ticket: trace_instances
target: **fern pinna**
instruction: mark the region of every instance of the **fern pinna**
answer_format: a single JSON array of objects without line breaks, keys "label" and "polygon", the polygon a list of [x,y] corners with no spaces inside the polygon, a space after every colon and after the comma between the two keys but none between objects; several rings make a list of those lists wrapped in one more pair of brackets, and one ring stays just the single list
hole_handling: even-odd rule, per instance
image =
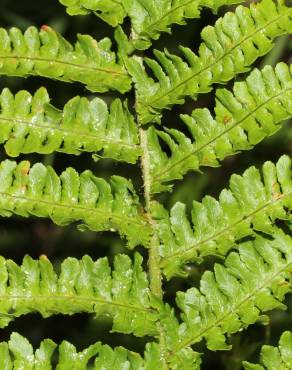
[{"label": "fern pinna", "polygon": [[[0,94],[0,143],[4,145],[0,166],[0,214],[3,220],[11,216],[47,218],[59,228],[75,224],[78,230],[96,236],[102,231],[109,251],[97,259],[83,253],[77,257],[66,248],[64,260],[55,259],[53,254],[23,255],[21,261],[0,253],[0,327],[5,334],[19,317],[34,313],[46,318],[56,315],[92,314],[95,340],[85,348],[66,339],[62,341],[40,338],[37,346],[18,332],[10,332],[0,343],[0,369],[43,370],[47,369],[160,370],[190,370],[213,368],[206,351],[219,351],[220,369],[292,369],[292,334],[287,331],[280,335],[279,344],[268,345],[269,335],[241,345],[244,335],[255,325],[270,325],[277,309],[286,309],[292,287],[292,240],[291,229],[292,190],[291,143],[284,148],[281,133],[269,145],[278,146],[277,156],[262,156],[252,163],[244,159],[245,170],[233,172],[221,191],[190,202],[188,198],[200,198],[199,185],[212,173],[205,167],[220,167],[236,160],[235,154],[252,149],[285,126],[285,136],[291,137],[289,124],[292,114],[292,68],[283,46],[292,32],[292,10],[290,1],[278,0],[243,1],[228,0],[58,0],[69,15],[92,20],[113,28],[112,36],[99,39],[79,32],[73,40],[63,36],[51,26],[0,27],[0,73],[2,77],[37,77],[45,85],[44,79],[56,80],[52,86],[82,86],[82,96],[65,95],[61,108],[56,101],[57,91],[52,90],[51,85],[17,90],[8,78]],[[205,13],[218,20],[203,28],[197,52],[183,45],[161,50],[161,35],[196,23],[195,18],[204,19]],[[111,331],[117,333],[124,339],[104,341],[99,332],[110,319]],[[200,94],[210,92],[214,105],[197,102]],[[116,247],[111,234],[121,239],[124,248]],[[65,157],[66,169],[61,167],[56,159]],[[139,337],[143,348],[131,340],[131,336]],[[179,110],[180,114],[169,116],[167,110]],[[259,360],[255,349],[262,345]],[[84,162],[93,166],[83,168]],[[153,43],[159,49],[150,49]]]}]

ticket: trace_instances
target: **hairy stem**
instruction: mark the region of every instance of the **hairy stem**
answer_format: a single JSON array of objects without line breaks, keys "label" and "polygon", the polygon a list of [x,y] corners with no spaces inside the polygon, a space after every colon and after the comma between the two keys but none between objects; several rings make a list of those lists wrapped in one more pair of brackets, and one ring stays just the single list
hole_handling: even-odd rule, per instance
[{"label": "hairy stem", "polygon": [[149,261],[148,261],[150,280],[150,287],[153,294],[161,299],[163,295],[162,288],[162,280],[160,266],[160,258],[158,249],[159,247],[159,239],[157,235],[156,229],[155,222],[152,217],[151,212],[151,187],[150,164],[150,156],[148,150],[147,140],[147,136],[146,131],[140,128],[140,140],[142,152],[141,161],[142,172],[144,185],[144,192],[146,207],[146,214],[148,221],[152,228],[153,232],[151,243],[149,250]]},{"label": "hairy stem", "polygon": [[[148,266],[149,268],[150,286],[151,292],[157,297],[161,299],[163,298],[162,281],[162,276],[160,267],[159,244],[159,238],[157,234],[155,222],[152,217],[151,210],[151,186],[150,163],[150,155],[148,150],[147,135],[146,131],[141,128],[139,129],[140,137],[140,143],[142,151],[141,160],[141,164],[143,180],[146,210],[146,214],[148,221],[152,228],[152,237],[149,252]],[[157,328],[159,332],[159,338],[158,338],[161,351],[161,357],[163,370],[169,370],[167,362],[167,354],[168,352],[166,347],[164,330],[160,322],[157,322]]]}]

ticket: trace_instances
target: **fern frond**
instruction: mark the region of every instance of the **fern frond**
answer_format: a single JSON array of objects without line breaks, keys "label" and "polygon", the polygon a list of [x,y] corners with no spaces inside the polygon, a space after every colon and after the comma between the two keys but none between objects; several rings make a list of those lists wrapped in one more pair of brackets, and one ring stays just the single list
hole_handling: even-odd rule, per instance
[{"label": "fern frond", "polygon": [[139,115],[139,121],[143,124],[151,121],[160,122],[162,110],[169,108],[175,104],[183,104],[187,95],[195,99],[199,93],[205,93],[211,91],[211,85],[215,83],[225,83],[238,74],[248,71],[252,63],[259,57],[265,54],[272,48],[274,39],[278,36],[292,31],[292,8],[284,6],[283,2],[275,4],[272,0],[263,0],[262,2],[250,4],[250,8],[241,6],[237,7],[235,13],[228,12],[225,16],[217,21],[214,27],[208,26],[202,31],[202,38],[204,42],[200,45],[198,56],[188,48],[180,47],[185,59],[167,52],[154,51],[157,60],[145,58],[145,62],[154,74],[156,81],[148,76],[140,60],[135,57],[128,59],[127,66],[135,82],[137,91],[137,98],[136,109]]},{"label": "fern frond", "polygon": [[18,164],[14,161],[6,160],[0,164],[0,215],[6,217],[16,214],[26,217],[32,215],[51,218],[53,222],[59,225],[66,225],[72,222],[81,221],[83,229],[88,228],[95,231],[100,231],[104,230],[117,231],[128,239],[130,249],[139,244],[147,246],[150,238],[151,229],[144,215],[140,204],[130,181],[118,176],[112,176],[109,183],[103,179],[95,177],[89,169],[79,175],[73,168],[67,168],[59,178],[50,166],[46,167],[40,163],[34,164],[31,169],[29,161],[23,161]]},{"label": "fern frond", "polygon": [[9,89],[4,89],[0,96],[0,144],[5,143],[5,149],[8,155],[15,157],[22,153],[38,153],[47,154],[56,151],[78,155],[84,151],[91,152],[97,152],[103,150],[103,156],[132,163],[136,162],[140,153],[138,130],[133,118],[128,109],[126,104],[122,104],[120,100],[116,99],[109,108],[103,100],[96,98],[90,101],[85,98],[76,97],[70,100],[61,112],[49,104],[50,98],[45,88],[41,88],[32,96],[28,91],[22,91],[13,96]]},{"label": "fern frond", "polygon": [[257,364],[257,365],[247,362],[243,362],[244,368],[246,370],[275,370],[273,369],[282,370],[287,370],[292,369],[292,333],[287,331],[281,335],[278,347],[273,347],[268,345],[264,345],[261,350],[260,359],[261,365]]},{"label": "fern frond", "polygon": [[17,317],[33,312],[39,312],[45,318],[55,314],[62,314],[71,315],[79,312],[94,313],[97,317],[103,314],[113,317],[113,331],[124,333],[132,333],[138,336],[153,335],[157,334],[155,323],[158,318],[157,312],[152,308],[150,303],[151,299],[149,286],[146,274],[142,269],[142,257],[137,253],[133,263],[127,255],[117,255],[114,260],[113,270],[111,269],[107,258],[101,258],[94,262],[89,256],[84,256],[81,261],[74,258],[68,258],[62,263],[59,277],[55,272],[52,265],[45,256],[41,256],[39,260],[34,260],[27,255],[20,267],[12,261],[0,257],[0,327],[4,327]]},{"label": "fern frond", "polygon": [[[271,66],[265,66],[261,71],[257,69],[253,70],[245,81],[236,82],[233,89],[233,93],[225,89],[218,89],[216,93],[215,119],[208,109],[195,109],[191,116],[183,115],[181,117],[191,134],[193,141],[180,131],[173,129],[157,130],[153,127],[148,130],[148,142],[151,159],[151,189],[153,193],[172,189],[171,181],[182,178],[190,170],[197,170],[202,166],[208,166],[217,167],[224,158],[243,150],[248,150],[268,136],[272,135],[281,127],[279,123],[292,116],[292,65],[288,66],[284,63],[278,63],[274,70]],[[163,142],[170,149],[170,154],[166,155],[159,141]]]},{"label": "fern frond", "polygon": [[67,7],[67,13],[70,15],[84,15],[93,12],[100,18],[115,28],[118,24],[122,23],[126,15],[125,10],[123,6],[123,0],[59,0],[61,4]]},{"label": "fern frond", "polygon": [[89,369],[96,370],[146,370],[161,369],[161,359],[156,343],[147,343],[145,351],[145,360],[137,353],[125,349],[121,347],[112,348],[99,342],[92,345],[80,352],[78,352],[75,346],[67,341],[63,341],[59,346],[50,339],[45,339],[35,352],[32,346],[27,339],[17,333],[13,332],[10,337],[9,342],[0,342],[0,368],[7,370],[17,369],[30,370],[63,370],[72,369],[85,370]]},{"label": "fern frond", "polygon": [[214,272],[207,271],[203,274],[200,284],[200,289],[192,288],[184,292],[177,292],[177,304],[182,312],[181,316],[182,324],[176,319],[174,313],[169,311],[163,320],[164,329],[167,334],[167,344],[170,351],[169,360],[180,357],[181,352],[191,348],[190,346],[205,339],[209,350],[223,350],[230,349],[230,345],[226,344],[225,336],[239,331],[254,323],[262,318],[261,314],[274,309],[283,309],[287,308],[282,302],[286,294],[291,291],[292,245],[292,238],[279,231],[273,240],[259,236],[253,241],[242,242],[238,252],[233,252],[225,259],[225,266],[215,264]]},{"label": "fern frond", "polygon": [[168,278],[174,275],[186,274],[182,268],[185,263],[192,261],[200,262],[203,257],[209,255],[225,256],[230,249],[238,246],[236,242],[247,236],[253,235],[256,230],[273,236],[275,230],[273,225],[276,220],[291,220],[292,200],[292,182],[291,159],[287,156],[282,156],[275,166],[272,162],[265,162],[262,171],[262,179],[259,171],[254,167],[250,167],[242,176],[232,175],[230,182],[230,189],[222,190],[218,201],[208,195],[200,202],[194,201],[192,211],[192,224],[188,219],[185,205],[181,203],[176,203],[169,213],[161,206],[157,207],[156,212],[157,231],[161,241],[160,251],[161,257],[161,266]]},{"label": "fern frond", "polygon": [[132,27],[131,34],[131,41],[137,49],[147,49],[151,44],[151,39],[157,40],[162,32],[166,32],[170,33],[170,28],[172,24],[185,24],[185,19],[190,18],[198,18],[200,15],[200,11],[203,6],[209,7],[216,11],[220,6],[233,4],[243,2],[240,0],[228,0],[217,2],[219,1],[207,0],[157,0],[123,0],[124,6],[131,20]]},{"label": "fern frond", "polygon": [[117,25],[122,23],[125,17],[129,16],[131,20],[131,42],[135,48],[142,50],[147,49],[151,44],[151,39],[157,40],[162,32],[170,32],[171,24],[185,24],[185,19],[196,18],[200,17],[200,10],[203,6],[208,7],[215,11],[221,6],[234,4],[242,2],[242,0],[224,0],[220,1],[210,0],[125,0],[59,0],[61,4],[65,5],[69,15],[84,15],[93,12],[99,17],[112,26],[116,27]]},{"label": "fern frond", "polygon": [[220,7],[225,6],[230,6],[236,4],[244,2],[240,0],[202,0],[204,6],[205,6],[212,9],[215,12],[217,12]]},{"label": "fern frond", "polygon": [[37,75],[68,82],[78,81],[86,85],[87,89],[94,92],[104,92],[110,89],[117,90],[120,92],[125,92],[129,90],[131,86],[131,80],[124,68],[116,62],[116,58],[115,53],[111,51],[111,42],[109,38],[105,38],[98,42],[88,35],[84,35],[78,34],[75,46],[73,46],[60,35],[51,28],[47,26],[43,26],[39,32],[35,27],[29,27],[23,34],[18,28],[11,28],[8,33],[5,29],[0,28],[0,75],[24,76]]}]

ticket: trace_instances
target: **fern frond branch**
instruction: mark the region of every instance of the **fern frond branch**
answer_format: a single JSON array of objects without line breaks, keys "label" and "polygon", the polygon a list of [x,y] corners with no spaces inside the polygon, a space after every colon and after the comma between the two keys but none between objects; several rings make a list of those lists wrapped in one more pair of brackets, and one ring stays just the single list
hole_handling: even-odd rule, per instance
[{"label": "fern frond branch", "polygon": [[[273,206],[276,207],[278,202],[282,202],[292,197],[292,190],[291,192],[277,196],[276,199],[272,199],[263,205],[251,212],[244,215],[241,219],[237,220],[232,224],[229,225],[225,228],[221,230],[216,233],[209,236],[205,239],[197,243],[187,247],[185,250],[175,252],[162,258],[161,266],[167,265],[167,260],[179,257],[183,257],[181,258],[185,260],[184,256],[192,254],[197,255],[197,251],[201,249],[202,245],[203,245],[211,241],[214,241],[221,236],[230,231],[235,227],[247,221],[252,222],[252,218],[258,214],[265,210],[269,207],[273,208]],[[186,257],[186,261],[187,261],[189,257]]]},{"label": "fern frond branch", "polygon": [[123,22],[124,19],[127,14],[123,6],[123,0],[94,0],[90,1],[86,0],[77,0],[73,1],[69,0],[58,0],[62,5],[66,6],[68,15],[85,15],[92,12],[97,16],[109,24],[114,27]]},{"label": "fern frond branch", "polygon": [[[187,48],[181,48],[187,62],[181,58],[168,52],[155,51],[154,53],[158,61],[146,58],[145,62],[153,72],[157,82],[147,76],[145,70],[135,58],[130,58],[127,62],[127,67],[136,84],[137,94],[137,111],[139,115],[139,121],[143,124],[153,121],[160,122],[162,110],[170,107],[175,104],[183,104],[186,96],[190,96],[195,99],[199,93],[210,92],[212,83],[225,83],[239,73],[246,72],[253,61],[269,51],[273,44],[272,40],[283,34],[291,32],[291,19],[292,9],[279,4],[275,4],[272,0],[264,0],[258,4],[251,4],[250,8],[239,6],[234,13],[227,13],[223,18],[218,20],[215,27],[208,27],[202,31],[202,36],[205,41],[201,44],[198,56]],[[250,26],[243,26],[241,22],[247,22]],[[262,38],[262,43],[257,39]]]},{"label": "fern frond branch", "polygon": [[[27,339],[17,333],[13,332],[8,342],[0,342],[0,365],[1,369],[33,369],[37,370],[68,369],[118,369],[139,370],[161,369],[161,363],[159,350],[156,343],[149,342],[146,346],[144,353],[144,358],[139,354],[128,350],[122,347],[112,348],[99,342],[92,345],[80,352],[78,352],[74,345],[64,340],[59,346],[49,338],[42,341],[39,348],[35,351]],[[194,370],[199,370],[197,366]]]},{"label": "fern frond branch", "polygon": [[114,262],[114,267],[111,271],[107,258],[102,258],[94,262],[89,256],[84,256],[80,261],[74,258],[68,258],[62,263],[60,275],[56,274],[51,264],[45,256],[40,257],[39,261],[33,259],[28,256],[25,257],[21,266],[16,265],[13,261],[1,257],[0,262],[1,279],[0,284],[0,326],[5,327],[15,318],[31,312],[40,312],[44,318],[59,313],[70,315],[79,312],[93,313],[97,315],[108,314],[113,318],[113,330],[121,332],[130,333],[140,336],[157,334],[156,323],[158,316],[156,309],[151,306],[151,296],[146,273],[141,269],[142,257],[136,253],[134,263],[125,255],[116,255]]},{"label": "fern frond branch", "polygon": [[278,369],[287,370],[292,368],[292,361],[291,357],[292,347],[292,332],[286,331],[281,335],[279,342],[279,346],[275,347],[267,345],[262,346],[260,356],[260,364],[254,364],[244,361],[243,366],[245,370],[269,370]]},{"label": "fern frond branch", "polygon": [[152,183],[154,183],[160,180],[163,175],[182,163],[193,155],[197,155],[198,153],[206,148],[210,145],[212,144],[238,126],[266,105],[287,93],[291,92],[292,91],[292,87],[288,89],[283,89],[280,93],[271,97],[260,105],[256,107],[253,111],[248,112],[245,116],[233,124],[231,125],[224,131],[219,134],[211,140],[202,145],[195,149],[189,154],[178,161],[174,163],[168,168],[166,168],[159,174],[154,177]]},{"label": "fern frond branch", "polygon": [[8,155],[17,156],[21,153],[38,153],[47,154],[57,151],[77,155],[84,151],[95,152],[103,151],[104,156],[131,163],[135,163],[140,154],[138,130],[133,118],[126,105],[116,98],[109,108],[103,100],[96,98],[90,101],[85,98],[75,97],[68,102],[61,111],[50,105],[50,98],[45,88],[40,88],[33,96],[26,91],[20,91],[14,97],[8,89],[4,89],[0,96],[0,143],[5,143],[5,149]]},{"label": "fern frond branch", "polygon": [[26,161],[18,163],[7,160],[0,164],[0,214],[5,217],[17,214],[26,217],[32,215],[51,218],[53,222],[59,225],[66,225],[74,221],[83,221],[82,229],[88,228],[94,231],[100,231],[104,230],[117,231],[128,239],[130,249],[138,244],[149,245],[151,230],[143,213],[137,197],[130,181],[118,176],[113,176],[108,184],[104,179],[95,177],[91,171],[85,171],[79,175],[73,168],[67,168],[59,178],[51,167],[46,167],[40,163],[36,164],[30,169],[30,163]]},{"label": "fern frond branch", "polygon": [[208,7],[215,11],[221,6],[234,4],[242,2],[241,0],[230,0],[220,4],[217,2],[201,0],[190,0],[164,1],[158,2],[154,0],[147,0],[147,2],[139,0],[130,1],[124,0],[124,5],[130,17],[132,25],[131,39],[130,40],[137,49],[143,50],[148,48],[151,44],[151,39],[157,40],[162,32],[170,32],[172,24],[177,24],[181,25],[186,23],[186,19],[191,19],[198,18],[202,7]]},{"label": "fern frond branch", "polygon": [[62,61],[55,59],[46,58],[42,57],[34,57],[24,56],[26,57],[15,55],[12,56],[0,55],[0,59],[5,60],[13,60],[17,59],[21,61],[22,60],[33,61],[33,62],[37,61],[41,62],[52,63],[58,65],[65,65],[76,68],[81,69],[85,71],[104,72],[115,75],[127,75],[126,71],[121,71],[113,69],[106,68],[100,67],[92,67],[75,63]]},{"label": "fern frond branch", "polygon": [[92,12],[110,25],[115,27],[119,24],[123,23],[125,17],[127,16],[131,19],[132,29],[130,42],[138,49],[143,50],[148,48],[151,44],[151,39],[158,39],[162,32],[170,32],[171,24],[185,24],[185,19],[198,18],[202,7],[208,7],[215,11],[221,6],[234,4],[242,2],[242,0],[227,0],[222,2],[205,0],[180,0],[176,1],[170,0],[164,1],[146,0],[148,1],[134,0],[101,0],[93,1],[77,0],[73,1],[69,0],[59,0],[61,4],[66,5],[68,14],[73,15],[84,15]]},{"label": "fern frond branch", "polygon": [[115,27],[123,22],[126,16],[129,16],[132,26],[130,42],[138,49],[143,50],[148,48],[151,44],[151,39],[158,39],[162,32],[170,32],[172,24],[185,24],[186,19],[199,18],[201,7],[207,7],[215,11],[221,6],[235,4],[242,2],[242,0],[226,0],[222,2],[205,0],[173,0],[161,1],[149,0],[145,1],[137,0],[95,0],[90,1],[86,0],[59,0],[67,9],[68,14],[73,15],[85,15],[91,12],[109,24]]},{"label": "fern frond branch", "polygon": [[[281,309],[287,308],[282,302],[286,294],[291,292],[292,243],[291,237],[278,230],[271,241],[263,236],[257,236],[254,240],[241,243],[239,250],[230,254],[225,261],[225,266],[215,264],[214,272],[207,271],[203,275],[200,285],[200,289],[192,288],[184,293],[180,291],[177,295],[177,303],[182,312],[182,321],[180,325],[172,312],[172,318],[165,316],[164,324],[167,332],[171,334],[168,339],[168,346],[171,350],[170,358],[176,358],[181,352],[205,338],[209,349],[214,350],[225,350],[231,347],[225,343],[225,336],[239,331],[254,323],[259,319],[261,314],[276,308]],[[177,335],[178,331],[180,335],[178,339]]]},{"label": "fern frond branch", "polygon": [[[95,140],[104,144],[108,143],[108,139],[105,138],[99,134],[93,135],[95,134],[85,133],[81,131],[66,129],[61,127],[55,126],[32,122],[11,118],[1,117],[0,120],[11,124],[16,123],[20,125],[27,126],[33,128],[45,130],[50,130],[57,131],[61,132],[64,136],[70,135],[83,138],[90,140]],[[127,148],[127,150],[135,149],[135,150],[139,148],[139,145],[135,144],[126,143],[121,140],[113,140],[113,145],[115,145]],[[7,153],[9,155],[13,157],[18,155],[14,155]],[[63,121],[59,121],[58,124],[61,125]],[[79,149],[80,153],[85,150]],[[61,148],[60,150],[62,153],[63,151]],[[98,150],[93,150],[96,151]],[[48,154],[50,153],[45,153]]]},{"label": "fern frond branch", "polygon": [[[125,309],[131,311],[136,311],[154,314],[157,312],[154,309],[142,307],[137,306],[124,303],[117,302],[113,302],[109,300],[104,299],[90,298],[85,296],[79,295],[75,297],[64,294],[56,295],[47,295],[40,296],[36,295],[32,297],[28,297],[25,295],[0,295],[0,303],[2,300],[2,304],[10,300],[15,302],[22,301],[23,307],[30,307],[31,311],[33,311],[30,301],[33,301],[36,307],[40,307],[44,303],[39,303],[46,300],[51,301],[63,301],[63,303],[69,301],[71,305],[72,312],[75,312],[73,305],[76,304],[76,307],[80,307],[78,303],[87,302],[92,309],[85,312],[95,312],[95,304],[100,305],[105,305],[109,307],[113,306],[118,308]],[[12,314],[11,311],[8,313],[0,312],[0,316],[5,315],[17,317],[15,313]],[[60,304],[58,303],[52,305],[55,307]],[[51,310],[47,307],[50,305],[46,305],[46,309]],[[64,313],[63,311],[59,310],[59,313]]]},{"label": "fern frond branch", "polygon": [[[38,200],[38,203],[51,207],[55,206],[55,207],[67,209],[86,211],[90,214],[90,213],[94,213],[103,217],[109,218],[109,219],[113,220],[117,220],[117,222],[121,222],[123,220],[137,226],[141,226],[144,224],[140,222],[127,216],[123,216],[115,213],[114,212],[98,210],[89,209],[86,207],[77,206],[62,204],[56,204],[55,202],[51,202],[43,200]],[[4,192],[0,192],[0,195],[5,198],[11,198],[12,202],[17,202],[17,200],[24,200],[30,202],[34,202],[36,198],[24,197],[26,196],[13,195],[9,193]],[[7,210],[6,207],[5,210]],[[3,202],[3,197],[2,200]]]},{"label": "fern frond branch", "polygon": [[74,47],[60,35],[48,26],[43,26],[39,32],[35,27],[30,27],[23,34],[18,28],[11,28],[9,32],[2,28],[0,30],[0,75],[22,76],[35,75],[42,76],[68,82],[80,82],[86,85],[87,89],[94,92],[104,92],[113,89],[123,93],[129,90],[131,86],[131,80],[123,66],[117,63],[115,54],[111,50],[111,41],[107,38],[98,42],[88,35],[77,35],[78,40]]},{"label": "fern frond branch", "polygon": [[[189,6],[187,5],[194,4],[194,0],[185,0],[185,2],[181,3],[170,8],[169,10],[162,14],[162,15],[160,18],[156,19],[145,27],[145,28],[141,33],[140,35],[146,35],[152,31],[155,26],[160,25],[160,24],[164,19],[169,17],[172,14],[179,10],[184,8]],[[199,7],[200,3],[198,1],[198,9]]]},{"label": "fern frond branch", "polygon": [[[265,138],[275,133],[280,127],[279,123],[292,116],[291,104],[292,88],[291,65],[287,67],[286,63],[280,63],[274,68],[267,66],[260,71],[256,69],[252,71],[245,81],[236,82],[233,89],[233,94],[225,89],[219,89],[216,93],[217,99],[215,108],[216,116],[213,120],[210,112],[206,109],[195,109],[191,116],[185,115],[180,116],[188,127],[194,139],[192,143],[186,136],[176,130],[166,130],[166,133],[150,127],[149,134],[153,156],[158,156],[164,160],[156,161],[152,157],[152,192],[171,189],[172,185],[166,183],[176,179],[181,179],[188,170],[197,170],[202,166],[218,166],[220,160],[241,150],[249,149]],[[172,152],[172,156],[164,156],[156,136],[161,137],[169,146]],[[265,110],[269,110],[269,120],[262,115]],[[257,93],[260,86],[261,92]]]},{"label": "fern frond branch", "polygon": [[[232,53],[235,49],[240,47],[242,43],[243,43],[248,40],[253,38],[256,34],[261,32],[266,28],[269,26],[279,22],[283,17],[288,16],[284,14],[283,14],[268,22],[261,27],[256,30],[252,33],[251,33],[236,44],[225,53],[225,54],[221,56],[212,63],[210,65],[206,66],[199,71],[193,74],[176,85],[163,94],[152,99],[147,105],[150,105],[158,101],[164,97],[165,96],[174,91],[189,81],[193,79],[207,70],[212,68],[213,67],[221,61],[227,56]],[[219,80],[215,82],[219,83]]]},{"label": "fern frond branch", "polygon": [[261,283],[257,286],[236,305],[234,306],[217,319],[217,321],[203,329],[202,331],[198,333],[193,337],[188,340],[182,342],[178,347],[174,349],[174,352],[183,349],[181,348],[187,347],[197,342],[206,335],[207,332],[212,330],[213,328],[217,327],[224,321],[231,317],[234,313],[239,311],[242,306],[246,303],[253,299],[259,293],[267,288],[271,287],[272,283],[285,272],[289,271],[292,266],[292,258],[283,268],[276,272],[266,280],[261,280]]},{"label": "fern frond branch", "polygon": [[[263,26],[246,37],[239,43],[235,45],[224,55],[219,58],[211,64],[207,66],[201,70],[199,72],[195,73],[183,81],[175,87],[169,90],[168,94],[169,93],[175,90],[181,86],[182,85],[186,83],[190,80],[194,78],[208,69],[212,68],[214,66],[218,63],[225,57],[229,54],[231,54],[233,50],[237,48],[245,41],[252,38],[255,34],[259,33],[272,24],[280,21],[285,15],[282,15],[277,18],[269,22],[268,22]],[[163,95],[160,97],[158,97],[151,102],[155,102],[163,97]]]},{"label": "fern frond branch", "polygon": [[221,191],[218,201],[213,198],[206,196],[201,203],[194,201],[192,212],[192,224],[187,218],[185,204],[177,203],[172,207],[170,214],[159,205],[157,205],[155,214],[157,225],[157,231],[161,241],[160,253],[162,258],[160,264],[168,278],[174,275],[185,275],[182,266],[186,263],[192,261],[200,262],[204,256],[213,255],[224,257],[230,249],[238,247],[237,242],[247,236],[252,236],[257,230],[271,236],[275,232],[274,224],[276,220],[291,220],[292,198],[291,161],[288,156],[282,156],[276,165],[268,161],[263,165],[262,180],[258,170],[253,167],[249,168],[242,176],[232,175],[230,182],[230,189]]}]

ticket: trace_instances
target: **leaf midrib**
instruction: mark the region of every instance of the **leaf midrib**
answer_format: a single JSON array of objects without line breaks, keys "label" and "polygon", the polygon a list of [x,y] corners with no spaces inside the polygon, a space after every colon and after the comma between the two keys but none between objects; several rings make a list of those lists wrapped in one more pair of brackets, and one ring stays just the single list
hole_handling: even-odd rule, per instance
[{"label": "leaf midrib", "polygon": [[[98,71],[107,73],[115,75],[125,76],[129,76],[128,75],[125,70],[124,72],[123,70],[119,71],[114,69],[109,68],[97,67],[93,67],[85,65],[78,64],[72,63],[65,61],[40,57],[30,57],[26,56],[10,55],[9,56],[5,55],[0,55],[0,60],[3,59],[10,59],[27,60],[31,61],[42,62],[50,64],[52,63],[64,65],[85,70],[94,71]],[[28,74],[34,72],[34,67],[31,72],[28,72]],[[116,66],[122,69],[121,66],[118,65]]]},{"label": "leaf midrib", "polygon": [[[96,208],[91,208],[78,206],[74,205],[51,202],[40,199],[33,198],[22,196],[0,191],[0,196],[9,197],[16,200],[23,200],[27,201],[40,203],[54,207],[58,207],[66,209],[76,209],[88,212],[89,213],[95,213],[103,215],[109,218],[109,222],[116,219],[124,223],[126,219],[130,224],[134,224],[145,227],[149,223],[145,222],[140,222],[136,220],[125,215],[121,216],[115,213],[102,211]],[[3,209],[12,212],[16,213],[14,209],[2,208]],[[140,217],[143,217],[142,213]],[[46,216],[49,217],[51,216]]]},{"label": "leaf midrib", "polygon": [[[33,122],[17,119],[11,118],[7,118],[0,115],[0,123],[1,125],[1,120],[9,122],[14,122],[32,127],[35,127],[46,130],[53,130],[63,132],[64,134],[71,135],[75,135],[79,137],[81,136],[86,138],[91,139],[99,140],[101,143],[108,144],[110,138],[112,137],[108,136],[107,139],[106,139],[99,135],[95,135],[72,129],[66,129],[56,125],[60,125],[62,124],[62,120],[58,122],[54,125],[44,124],[33,123]],[[117,145],[134,148],[138,150],[139,146],[134,144],[130,144],[122,141],[120,140],[111,140],[112,145]],[[5,140],[8,141],[9,139]]]},{"label": "leaf midrib", "polygon": [[[10,300],[23,300],[27,301],[46,300],[63,300],[90,302],[97,303],[101,305],[106,305],[110,306],[110,305],[119,307],[123,309],[127,309],[137,311],[144,311],[153,314],[157,314],[156,310],[152,308],[128,304],[123,302],[113,301],[97,298],[84,296],[75,294],[77,295],[65,295],[67,294],[61,295],[62,294],[54,295],[33,295],[29,296],[25,295],[11,295],[7,294],[3,295],[0,295],[0,301],[3,300],[6,302]],[[91,312],[95,312],[94,307]],[[0,314],[1,316],[1,311]]]},{"label": "leaf midrib", "polygon": [[[188,0],[183,4],[181,4],[172,8],[167,12],[165,13],[155,21],[149,24],[148,25],[143,31],[139,33],[139,36],[143,36],[144,34],[148,36],[149,36],[148,32],[150,32],[146,30],[153,28],[156,24],[160,23],[163,19],[168,17],[169,15],[173,13],[179,9],[189,5],[189,4],[194,3],[194,0]],[[200,5],[200,1],[197,1],[197,3],[198,9],[201,4]]]}]

